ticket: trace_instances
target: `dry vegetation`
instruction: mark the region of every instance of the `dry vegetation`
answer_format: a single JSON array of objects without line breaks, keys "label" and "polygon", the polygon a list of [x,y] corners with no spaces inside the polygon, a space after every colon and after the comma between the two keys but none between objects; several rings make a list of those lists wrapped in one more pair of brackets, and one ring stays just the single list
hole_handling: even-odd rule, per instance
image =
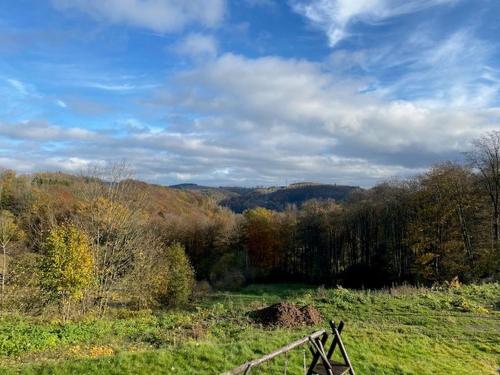
[{"label": "dry vegetation", "polygon": [[[422,350],[430,357],[429,347],[440,332],[451,341],[465,333],[466,351],[453,343],[440,343],[456,355],[474,353],[485,361],[482,369],[493,368],[491,357],[498,340],[498,331],[491,326],[498,321],[498,284],[464,287],[460,284],[494,282],[499,276],[500,133],[494,132],[477,141],[466,165],[446,163],[434,167],[424,174],[405,181],[382,184],[371,189],[353,193],[346,202],[313,201],[278,212],[258,207],[237,215],[204,195],[134,181],[123,166],[91,171],[80,177],[57,173],[21,175],[5,170],[0,176],[1,317],[0,352],[6,367],[28,363],[27,373],[41,370],[30,365],[40,356],[44,359],[59,358],[64,350],[84,358],[108,356],[113,360],[92,363],[110,373],[125,360],[125,372],[138,371],[121,352],[149,352],[145,357],[132,357],[141,364],[151,354],[159,367],[183,354],[212,356],[206,360],[214,371],[259,352],[257,341],[240,343],[240,352],[221,359],[220,346],[244,338],[245,334],[266,336],[247,320],[249,310],[264,307],[259,301],[270,302],[266,295],[253,294],[246,303],[244,294],[215,294],[219,302],[208,302],[212,289],[237,291],[254,282],[305,282],[318,285],[376,288],[405,284],[429,286],[446,286],[445,291],[409,288],[392,289],[381,298],[373,292],[353,292],[343,289],[306,291],[298,299],[319,306],[322,316],[333,317],[341,310],[357,323],[364,335],[357,336],[355,355],[364,370],[385,373],[371,361],[370,333],[375,327],[366,327],[368,316],[388,302],[379,314],[404,313],[401,305],[413,312],[412,298],[420,301],[412,316],[402,315],[403,327],[378,315],[381,326],[388,323],[393,331],[384,339],[400,341],[400,336],[418,340],[409,350]],[[413,373],[422,369],[381,360],[390,364],[390,373]],[[55,365],[61,373],[82,371],[79,363]],[[424,337],[417,335],[411,328],[422,320],[428,329]],[[261,346],[267,349],[298,332],[290,330],[283,336]],[[190,347],[193,341],[210,347],[206,355]],[[436,319],[433,310],[465,314]],[[474,347],[473,324],[480,325],[480,344]],[[460,328],[441,330],[439,324],[459,324]],[[287,309],[289,313],[305,317],[303,310]],[[149,353],[151,347],[158,348],[169,347],[168,351]],[[177,307],[178,313],[164,312]],[[245,302],[235,308],[233,301]],[[103,329],[102,335],[90,325]]]}]

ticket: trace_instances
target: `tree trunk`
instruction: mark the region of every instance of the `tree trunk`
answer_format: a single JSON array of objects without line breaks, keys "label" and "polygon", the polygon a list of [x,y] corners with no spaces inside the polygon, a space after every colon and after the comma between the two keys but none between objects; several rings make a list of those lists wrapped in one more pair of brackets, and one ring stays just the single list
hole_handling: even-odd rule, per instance
[{"label": "tree trunk", "polygon": [[4,245],[2,245],[3,254],[2,265],[2,270],[1,289],[1,302],[3,308],[4,296],[5,287],[6,269],[6,246]]},{"label": "tree trunk", "polygon": [[[499,203],[495,202],[493,210],[493,236],[495,243],[495,245],[498,245],[499,237],[499,220],[500,214],[498,204]],[[497,200],[498,202],[498,197]]]}]

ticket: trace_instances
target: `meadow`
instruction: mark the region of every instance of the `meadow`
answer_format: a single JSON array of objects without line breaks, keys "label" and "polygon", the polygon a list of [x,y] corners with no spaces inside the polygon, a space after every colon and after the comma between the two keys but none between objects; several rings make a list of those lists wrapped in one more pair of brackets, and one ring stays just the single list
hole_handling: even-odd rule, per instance
[{"label": "meadow", "polygon": [[[299,285],[269,285],[249,285],[238,292],[223,292],[207,293],[183,309],[159,311],[135,311],[115,306],[104,319],[88,316],[65,323],[46,316],[33,317],[9,314],[0,317],[0,374],[217,374],[271,351],[313,331],[318,327],[305,327],[296,329],[266,328],[254,324],[248,316],[249,311],[280,301],[285,301],[301,305],[313,304],[320,310],[325,320],[321,327],[327,327],[327,319],[345,320],[344,341],[357,374],[494,374],[500,362],[500,284],[490,284],[431,289],[404,286],[385,290],[352,290],[341,288],[326,289]],[[252,374],[284,374],[286,365],[287,374],[303,374],[304,354],[309,362],[309,353],[305,347],[293,350],[288,356],[282,356],[263,366],[252,370]]]}]

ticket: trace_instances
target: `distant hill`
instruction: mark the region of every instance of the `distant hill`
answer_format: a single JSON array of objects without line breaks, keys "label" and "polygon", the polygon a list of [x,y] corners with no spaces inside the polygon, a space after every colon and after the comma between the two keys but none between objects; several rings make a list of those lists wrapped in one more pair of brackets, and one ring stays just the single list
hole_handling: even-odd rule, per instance
[{"label": "distant hill", "polygon": [[[218,202],[220,202],[226,199],[240,195],[240,190],[232,190],[232,188],[215,187],[211,187],[205,186],[189,183],[184,183],[182,184],[172,185],[168,188],[190,192],[199,193],[214,199]],[[246,189],[244,188],[236,188],[239,189]]]},{"label": "distant hill", "polygon": [[[282,212],[288,205],[295,205],[300,206],[305,202],[312,199],[323,200],[334,200],[340,202],[344,201],[351,192],[359,188],[351,186],[311,183],[295,183],[288,186],[246,188],[248,187],[212,187],[193,184],[179,184],[168,187],[137,181],[131,181],[139,187],[140,191],[144,192],[148,196],[146,208],[151,214],[166,217],[186,214],[199,215],[208,215],[220,209],[220,206],[226,207],[239,214],[249,208],[262,207]],[[44,186],[48,194],[52,195],[54,199],[65,199],[68,204],[76,199],[75,195],[82,185],[87,182],[90,178],[60,173],[38,173],[31,176],[34,183],[40,187]]]},{"label": "distant hill", "polygon": [[344,201],[351,192],[360,188],[353,186],[338,185],[314,183],[306,182],[308,183],[297,183],[284,187],[251,188],[233,187],[209,187],[192,184],[183,184],[170,186],[171,188],[198,192],[216,199],[220,204],[229,208],[235,212],[240,213],[249,208],[262,207],[274,210],[281,211],[291,204],[299,206],[310,199]]},{"label": "distant hill", "polygon": [[[187,214],[196,215],[205,215],[210,216],[212,212],[216,211],[220,208],[208,197],[195,191],[183,191],[159,185],[144,182],[136,180],[129,180],[129,182],[135,184],[141,192],[145,193],[147,197],[145,208],[151,215],[155,215],[163,217]],[[53,201],[59,201],[63,198],[69,206],[75,203],[79,191],[84,184],[88,182],[89,177],[76,176],[64,173],[56,172],[50,173],[37,173],[32,175],[33,184],[39,187],[43,187],[49,196],[51,196]],[[99,182],[106,184],[105,180]]]}]

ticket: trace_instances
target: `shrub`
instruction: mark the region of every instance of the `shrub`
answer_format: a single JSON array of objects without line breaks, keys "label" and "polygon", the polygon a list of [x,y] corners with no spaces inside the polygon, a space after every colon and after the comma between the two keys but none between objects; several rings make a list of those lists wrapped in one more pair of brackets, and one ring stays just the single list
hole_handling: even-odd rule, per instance
[{"label": "shrub", "polygon": [[201,281],[196,282],[194,286],[193,295],[197,298],[202,298],[213,292],[213,289],[209,282],[205,280],[201,280]]},{"label": "shrub", "polygon": [[39,309],[43,306],[44,300],[39,288],[41,278],[39,264],[42,256],[31,252],[27,252],[11,258],[8,285],[6,296],[6,308],[14,310],[19,310],[25,312],[32,312]]},{"label": "shrub", "polygon": [[124,281],[126,288],[130,295],[132,303],[141,308],[148,308],[160,305],[167,306],[173,306],[183,304],[187,302],[192,293],[194,284],[194,272],[189,262],[182,245],[176,243],[170,246],[166,247],[154,236],[150,236],[142,248],[136,252],[133,271]]},{"label": "shrub", "polygon": [[71,225],[65,226],[56,226],[50,232],[44,243],[45,256],[41,263],[41,275],[40,286],[47,294],[50,299],[59,302],[64,318],[68,315],[71,301],[80,300],[83,296],[85,290],[91,285],[93,278],[93,269],[94,263],[87,235]]},{"label": "shrub", "polygon": [[168,268],[166,271],[170,277],[170,279],[162,299],[164,303],[169,306],[183,304],[187,302],[192,293],[195,280],[194,277],[194,271],[189,261],[184,248],[181,244],[175,243],[166,248],[166,256],[168,260]]},{"label": "shrub", "polygon": [[330,303],[339,309],[348,310],[353,307],[356,303],[361,302],[362,298],[361,298],[354,292],[352,290],[346,289],[340,286],[335,287],[337,288],[331,290],[330,295]]}]

